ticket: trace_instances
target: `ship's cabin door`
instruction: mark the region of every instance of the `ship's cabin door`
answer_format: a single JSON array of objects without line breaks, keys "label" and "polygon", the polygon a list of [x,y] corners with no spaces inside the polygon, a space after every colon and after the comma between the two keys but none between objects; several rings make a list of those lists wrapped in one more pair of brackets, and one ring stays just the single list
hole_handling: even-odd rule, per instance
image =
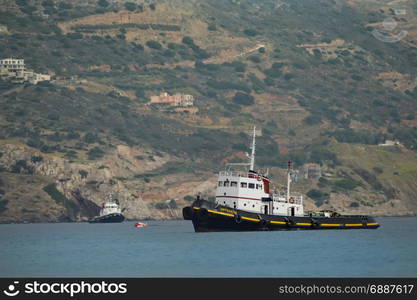
[{"label": "ship's cabin door", "polygon": [[266,206],[263,206],[263,213],[267,215],[268,213],[268,205],[264,205]]},{"label": "ship's cabin door", "polygon": [[295,207],[290,207],[289,210],[289,215],[291,216],[295,216]]}]

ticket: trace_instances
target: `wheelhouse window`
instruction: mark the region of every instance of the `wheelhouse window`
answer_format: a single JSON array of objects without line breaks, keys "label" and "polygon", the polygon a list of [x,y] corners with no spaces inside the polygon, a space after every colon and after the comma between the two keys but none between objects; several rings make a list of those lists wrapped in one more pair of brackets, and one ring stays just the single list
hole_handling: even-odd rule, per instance
[{"label": "wheelhouse window", "polygon": [[259,189],[259,186],[261,185],[257,184],[256,185],[256,189]]},{"label": "wheelhouse window", "polygon": [[228,181],[224,181],[224,187],[228,187],[230,182]]},{"label": "wheelhouse window", "polygon": [[255,188],[255,184],[253,183],[249,183],[249,187],[250,189],[254,189]]},{"label": "wheelhouse window", "polygon": [[218,186],[223,186],[223,182],[221,181],[219,181],[218,184]]},{"label": "wheelhouse window", "polygon": [[241,182],[241,187],[243,188],[247,188],[247,183],[245,182]]},{"label": "wheelhouse window", "polygon": [[230,183],[231,188],[232,187],[237,187],[237,182],[233,181]]}]

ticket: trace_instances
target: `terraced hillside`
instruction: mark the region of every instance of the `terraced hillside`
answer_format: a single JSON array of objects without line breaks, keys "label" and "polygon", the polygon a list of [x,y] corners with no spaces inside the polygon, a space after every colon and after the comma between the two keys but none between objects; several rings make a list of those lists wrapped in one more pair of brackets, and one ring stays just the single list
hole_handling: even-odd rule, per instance
[{"label": "terraced hillside", "polygon": [[[262,168],[269,167],[278,186],[287,160],[292,159],[298,169],[305,163],[318,163],[325,172],[322,178],[300,181],[295,185],[309,196],[308,208],[336,208],[343,211],[390,215],[416,213],[415,186],[417,174],[412,170],[416,164],[417,130],[416,112],[417,84],[416,4],[412,1],[330,0],[308,1],[229,1],[211,0],[189,1],[117,1],[3,0],[0,11],[0,58],[23,58],[30,69],[53,75],[53,81],[30,85],[13,84],[6,78],[0,78],[0,222],[83,220],[93,215],[109,190],[116,191],[128,218],[176,218],[182,208],[199,190],[209,198],[215,179],[212,174],[229,161],[241,161],[248,150],[248,130],[254,125],[263,130],[258,142],[257,165]],[[196,108],[189,112],[148,104],[150,97],[162,92],[193,94]],[[400,141],[402,145],[385,148],[377,145],[388,139]],[[393,169],[397,164],[402,166],[400,172]],[[352,153],[362,153],[357,159]]]}]

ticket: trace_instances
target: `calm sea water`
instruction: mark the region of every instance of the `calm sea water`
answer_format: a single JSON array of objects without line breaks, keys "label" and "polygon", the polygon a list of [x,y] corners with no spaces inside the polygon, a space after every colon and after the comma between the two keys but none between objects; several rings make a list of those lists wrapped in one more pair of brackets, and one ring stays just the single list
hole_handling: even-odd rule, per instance
[{"label": "calm sea water", "polygon": [[148,228],[135,228],[132,221],[116,224],[63,223],[59,224],[14,224],[0,225],[0,277],[182,277],[391,277],[417,277],[417,217],[404,217],[402,218],[379,218],[382,225],[379,230],[311,231],[194,233],[191,222],[187,221],[150,221]]}]

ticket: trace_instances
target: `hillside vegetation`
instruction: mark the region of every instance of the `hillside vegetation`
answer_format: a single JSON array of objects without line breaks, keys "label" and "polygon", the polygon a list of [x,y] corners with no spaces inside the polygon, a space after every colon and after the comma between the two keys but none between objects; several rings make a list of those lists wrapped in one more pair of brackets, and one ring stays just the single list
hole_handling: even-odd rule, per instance
[{"label": "hillside vegetation", "polygon": [[[109,190],[117,190],[130,218],[176,218],[187,197],[201,191],[211,196],[214,174],[226,162],[241,162],[248,150],[249,130],[254,125],[263,130],[257,141],[257,165],[263,168],[272,167],[277,184],[288,159],[294,160],[297,169],[306,163],[319,163],[327,174],[318,181],[299,182],[299,188],[309,195],[308,205],[314,208],[324,206],[344,211],[368,211],[380,214],[415,214],[417,210],[415,198],[417,134],[416,110],[417,106],[417,3],[404,0],[399,8],[406,12],[398,15],[395,4],[368,0],[362,1],[325,0],[257,1],[211,0],[189,1],[43,0],[4,0],[0,8],[0,24],[8,28],[0,34],[0,58],[24,58],[28,68],[53,75],[54,81],[30,85],[11,84],[6,78],[0,78],[0,177],[0,221],[45,220],[35,217],[40,208],[32,214],[18,213],[20,206],[32,206],[30,197],[15,195],[26,195],[19,182],[33,176],[40,203],[50,207],[52,184],[69,201],[56,202],[49,220],[81,220],[91,215]],[[181,112],[148,104],[150,97],[161,92],[193,94],[197,113]],[[384,42],[374,36],[375,31],[388,36],[404,31],[405,37],[394,43]],[[376,146],[388,139],[399,140],[403,146],[384,148]],[[165,201],[176,199],[177,207],[165,207]],[[385,20],[395,21],[396,27],[391,33]],[[62,173],[52,171],[62,165]]]}]

